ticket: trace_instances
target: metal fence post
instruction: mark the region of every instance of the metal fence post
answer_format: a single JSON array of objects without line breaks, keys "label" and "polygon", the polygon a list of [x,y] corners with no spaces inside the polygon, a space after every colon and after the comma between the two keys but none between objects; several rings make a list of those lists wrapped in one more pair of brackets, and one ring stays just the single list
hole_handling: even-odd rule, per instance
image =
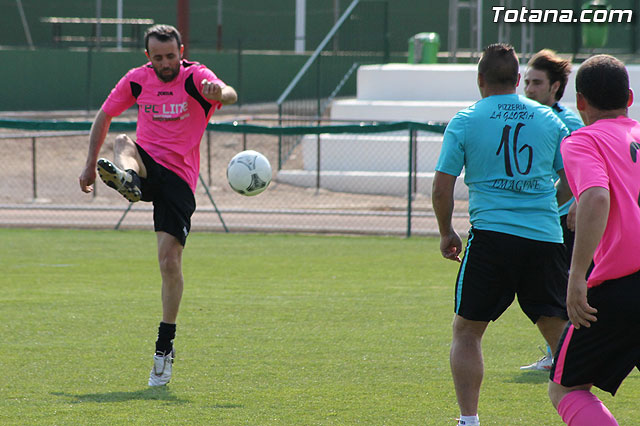
[{"label": "metal fence post", "polygon": [[[238,51],[237,64],[237,74],[238,84],[236,88],[238,93],[242,93],[243,88],[242,79],[242,53],[243,45],[242,40],[240,37],[238,40],[238,46],[237,53]],[[239,97],[237,103],[238,107],[242,106],[242,97]]]},{"label": "metal fence post", "polygon": [[208,131],[206,132],[207,136],[207,157],[208,177],[208,183],[210,187],[212,184],[211,163],[211,141],[210,132]]},{"label": "metal fence post", "polygon": [[383,16],[384,14],[383,31],[383,63],[385,64],[389,63],[390,53],[390,45],[388,25],[388,1],[384,1],[384,11]]},{"label": "metal fence post", "polygon": [[[282,168],[282,132],[280,131],[278,135],[278,166],[277,170],[280,171]],[[280,129],[281,131],[282,129],[282,111],[283,107],[281,102],[278,105],[278,125]]]},{"label": "metal fence post", "polygon": [[413,157],[414,151],[413,147],[414,141],[412,134],[414,130],[410,124],[408,130],[409,130],[408,137],[409,135],[408,158],[408,181],[407,204],[407,226],[406,237],[408,238],[411,236],[412,218],[413,179],[413,163],[414,165]]},{"label": "metal fence post", "polygon": [[37,164],[36,155],[36,137],[32,137],[32,189],[33,201],[35,202],[37,199],[37,167],[36,162]]},{"label": "metal fence post", "polygon": [[[316,176],[316,193],[318,193],[320,189],[321,171],[321,141],[320,134],[319,131],[316,135],[316,167],[317,171]],[[317,122],[317,126],[320,127],[321,122],[319,119]]]},{"label": "metal fence post", "polygon": [[412,165],[413,177],[413,194],[415,195],[418,191],[417,187],[418,183],[418,151],[417,134],[417,130],[411,127],[410,128],[410,136],[412,140],[412,146],[413,150],[412,153],[413,161]]},{"label": "metal fence post", "polygon": [[114,228],[114,230],[119,230],[122,223],[129,212],[132,208],[134,203],[132,202],[130,202],[120,218]]},{"label": "metal fence post", "polygon": [[91,110],[92,102],[92,59],[93,47],[90,43],[87,50],[87,80],[86,84],[87,100],[87,114],[89,114]]},{"label": "metal fence post", "polygon": [[322,56],[320,55],[317,60],[316,83],[316,115],[320,120],[322,115],[321,106],[321,73],[322,75],[321,60]]},{"label": "metal fence post", "polygon": [[[247,131],[243,132],[243,151],[247,150]],[[243,124],[247,124],[247,119],[243,120]]]}]

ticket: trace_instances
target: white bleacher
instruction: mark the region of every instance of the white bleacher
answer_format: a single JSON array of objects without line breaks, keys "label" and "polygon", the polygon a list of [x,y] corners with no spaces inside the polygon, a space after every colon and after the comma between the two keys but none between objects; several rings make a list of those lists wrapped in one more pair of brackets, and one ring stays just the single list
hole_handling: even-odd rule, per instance
[{"label": "white bleacher", "polygon": [[[477,85],[477,65],[459,64],[387,64],[360,66],[357,75],[357,97],[353,99],[339,100],[332,104],[331,119],[382,120],[385,116],[387,121],[414,120],[406,117],[423,117],[418,120],[449,121],[457,111],[470,105],[481,98]],[[575,111],[575,74],[580,65],[574,65],[561,103]],[[640,85],[640,65],[627,65],[632,89]],[[631,106],[629,114],[632,119],[640,120],[640,99],[637,104]],[[524,77],[525,67],[521,66],[521,82],[517,89],[517,93],[524,94]]]},{"label": "white bleacher", "polygon": [[[436,121],[447,122],[460,110],[481,99],[477,84],[477,65],[459,64],[386,64],[361,66],[357,73],[357,98],[337,100],[332,103],[330,117],[334,120],[371,121]],[[393,134],[373,135],[322,135],[321,160],[321,187],[337,191],[406,195],[407,187],[408,131]],[[420,133],[418,139],[418,192],[429,196],[435,163],[441,147],[442,135]],[[282,171],[278,173],[278,181],[299,185],[315,186],[317,152],[315,135],[303,138],[304,170]],[[574,65],[561,103],[575,110],[575,75],[578,65]],[[631,88],[640,84],[640,65],[628,65]],[[468,195],[463,182],[459,178],[456,188],[456,197],[465,199]],[[640,120],[640,97],[637,105],[632,105],[629,111],[630,118]],[[524,82],[522,77],[516,93],[524,94]],[[521,76],[526,68],[521,66]]]}]

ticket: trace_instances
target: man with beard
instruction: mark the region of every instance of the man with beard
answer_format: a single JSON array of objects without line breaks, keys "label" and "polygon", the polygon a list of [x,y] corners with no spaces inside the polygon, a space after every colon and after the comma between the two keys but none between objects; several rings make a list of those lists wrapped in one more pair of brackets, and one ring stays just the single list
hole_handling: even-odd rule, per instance
[{"label": "man with beard", "polygon": [[[81,190],[87,193],[91,192],[98,173],[105,184],[116,190],[131,202],[152,201],[154,208],[154,229],[157,235],[158,257],[162,281],[162,316],[155,348],[154,363],[148,382],[149,386],[166,385],[171,378],[175,353],[173,346],[178,312],[183,290],[182,255],[191,224],[190,220],[195,208],[194,194],[199,174],[201,139],[211,115],[217,108],[237,102],[237,93],[205,66],[182,58],[184,49],[179,32],[170,25],[155,25],[145,32],[145,53],[150,62],[129,71],[115,86],[97,114],[91,129],[89,150],[85,166],[79,178]],[[113,162],[98,156],[113,118],[134,105],[138,105],[136,142],[123,133],[115,138]]]}]

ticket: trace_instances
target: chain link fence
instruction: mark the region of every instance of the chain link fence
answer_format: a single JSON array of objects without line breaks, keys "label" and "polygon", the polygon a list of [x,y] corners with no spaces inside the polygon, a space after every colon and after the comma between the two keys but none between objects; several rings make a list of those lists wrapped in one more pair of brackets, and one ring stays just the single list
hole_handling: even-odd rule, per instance
[{"label": "chain link fence", "polygon": [[[251,120],[243,122],[211,123],[202,139],[200,183],[196,192],[197,208],[192,220],[192,230],[226,232],[285,232],[396,235],[430,235],[438,233],[430,198],[433,172],[442,141],[443,125],[407,122],[379,124],[374,123],[340,124],[323,122],[313,126],[279,126],[270,121]],[[152,208],[150,203],[141,202],[132,204],[98,180],[91,195],[80,191],[78,180],[86,158],[90,121],[34,120],[0,119],[0,226],[126,229],[153,229]],[[233,192],[226,180],[226,165],[233,155],[245,149],[257,150],[267,156],[273,167],[273,180],[268,190],[256,197],[246,197]],[[459,178],[456,188],[456,208],[454,214],[454,226],[462,233],[468,228],[467,193],[464,183]],[[135,122],[114,121],[100,155],[111,159],[116,134],[126,133],[135,140]],[[297,135],[298,143],[282,158],[281,135]]]}]

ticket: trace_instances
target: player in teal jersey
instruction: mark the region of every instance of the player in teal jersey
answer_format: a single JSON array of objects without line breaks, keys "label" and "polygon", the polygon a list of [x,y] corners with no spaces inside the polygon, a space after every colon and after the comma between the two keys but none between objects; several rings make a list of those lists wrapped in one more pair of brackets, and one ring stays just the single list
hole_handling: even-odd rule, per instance
[{"label": "player in teal jersey", "polygon": [[[478,407],[483,371],[481,341],[489,322],[497,320],[513,301],[516,295],[523,311],[533,323],[545,322],[546,340],[553,344],[558,341],[567,319],[565,301],[557,291],[561,283],[566,283],[567,271],[561,228],[558,219],[558,202],[567,201],[571,194],[566,184],[559,147],[562,140],[569,133],[565,125],[549,108],[516,93],[516,87],[519,81],[519,63],[513,47],[503,44],[494,44],[485,49],[478,65],[478,85],[483,99],[457,114],[447,125],[433,183],[432,201],[440,232],[440,249],[443,257],[461,263],[456,283],[455,298],[455,313],[450,361],[460,412],[460,425],[479,425]],[[469,209],[471,228],[464,257],[461,261],[462,241],[452,225],[455,181],[465,168],[464,180],[469,189]],[[554,171],[562,178],[557,192],[554,185]]]},{"label": "player in teal jersey", "polygon": [[[563,122],[571,133],[584,126],[581,118],[574,112],[559,103],[562,98],[571,70],[571,64],[569,60],[562,59],[553,50],[543,49],[534,55],[528,62],[524,77],[525,87],[524,85],[525,94],[528,98],[533,99],[544,105],[551,107],[553,111]],[[567,224],[569,210],[574,201],[573,196],[570,201],[559,207],[560,220],[563,231],[563,236],[567,254],[568,264],[570,264],[571,254],[573,249],[574,233]],[[551,346],[547,343],[546,354],[539,360],[529,365],[521,366],[521,370],[531,370],[550,371],[553,361],[553,354],[551,350]]]}]

